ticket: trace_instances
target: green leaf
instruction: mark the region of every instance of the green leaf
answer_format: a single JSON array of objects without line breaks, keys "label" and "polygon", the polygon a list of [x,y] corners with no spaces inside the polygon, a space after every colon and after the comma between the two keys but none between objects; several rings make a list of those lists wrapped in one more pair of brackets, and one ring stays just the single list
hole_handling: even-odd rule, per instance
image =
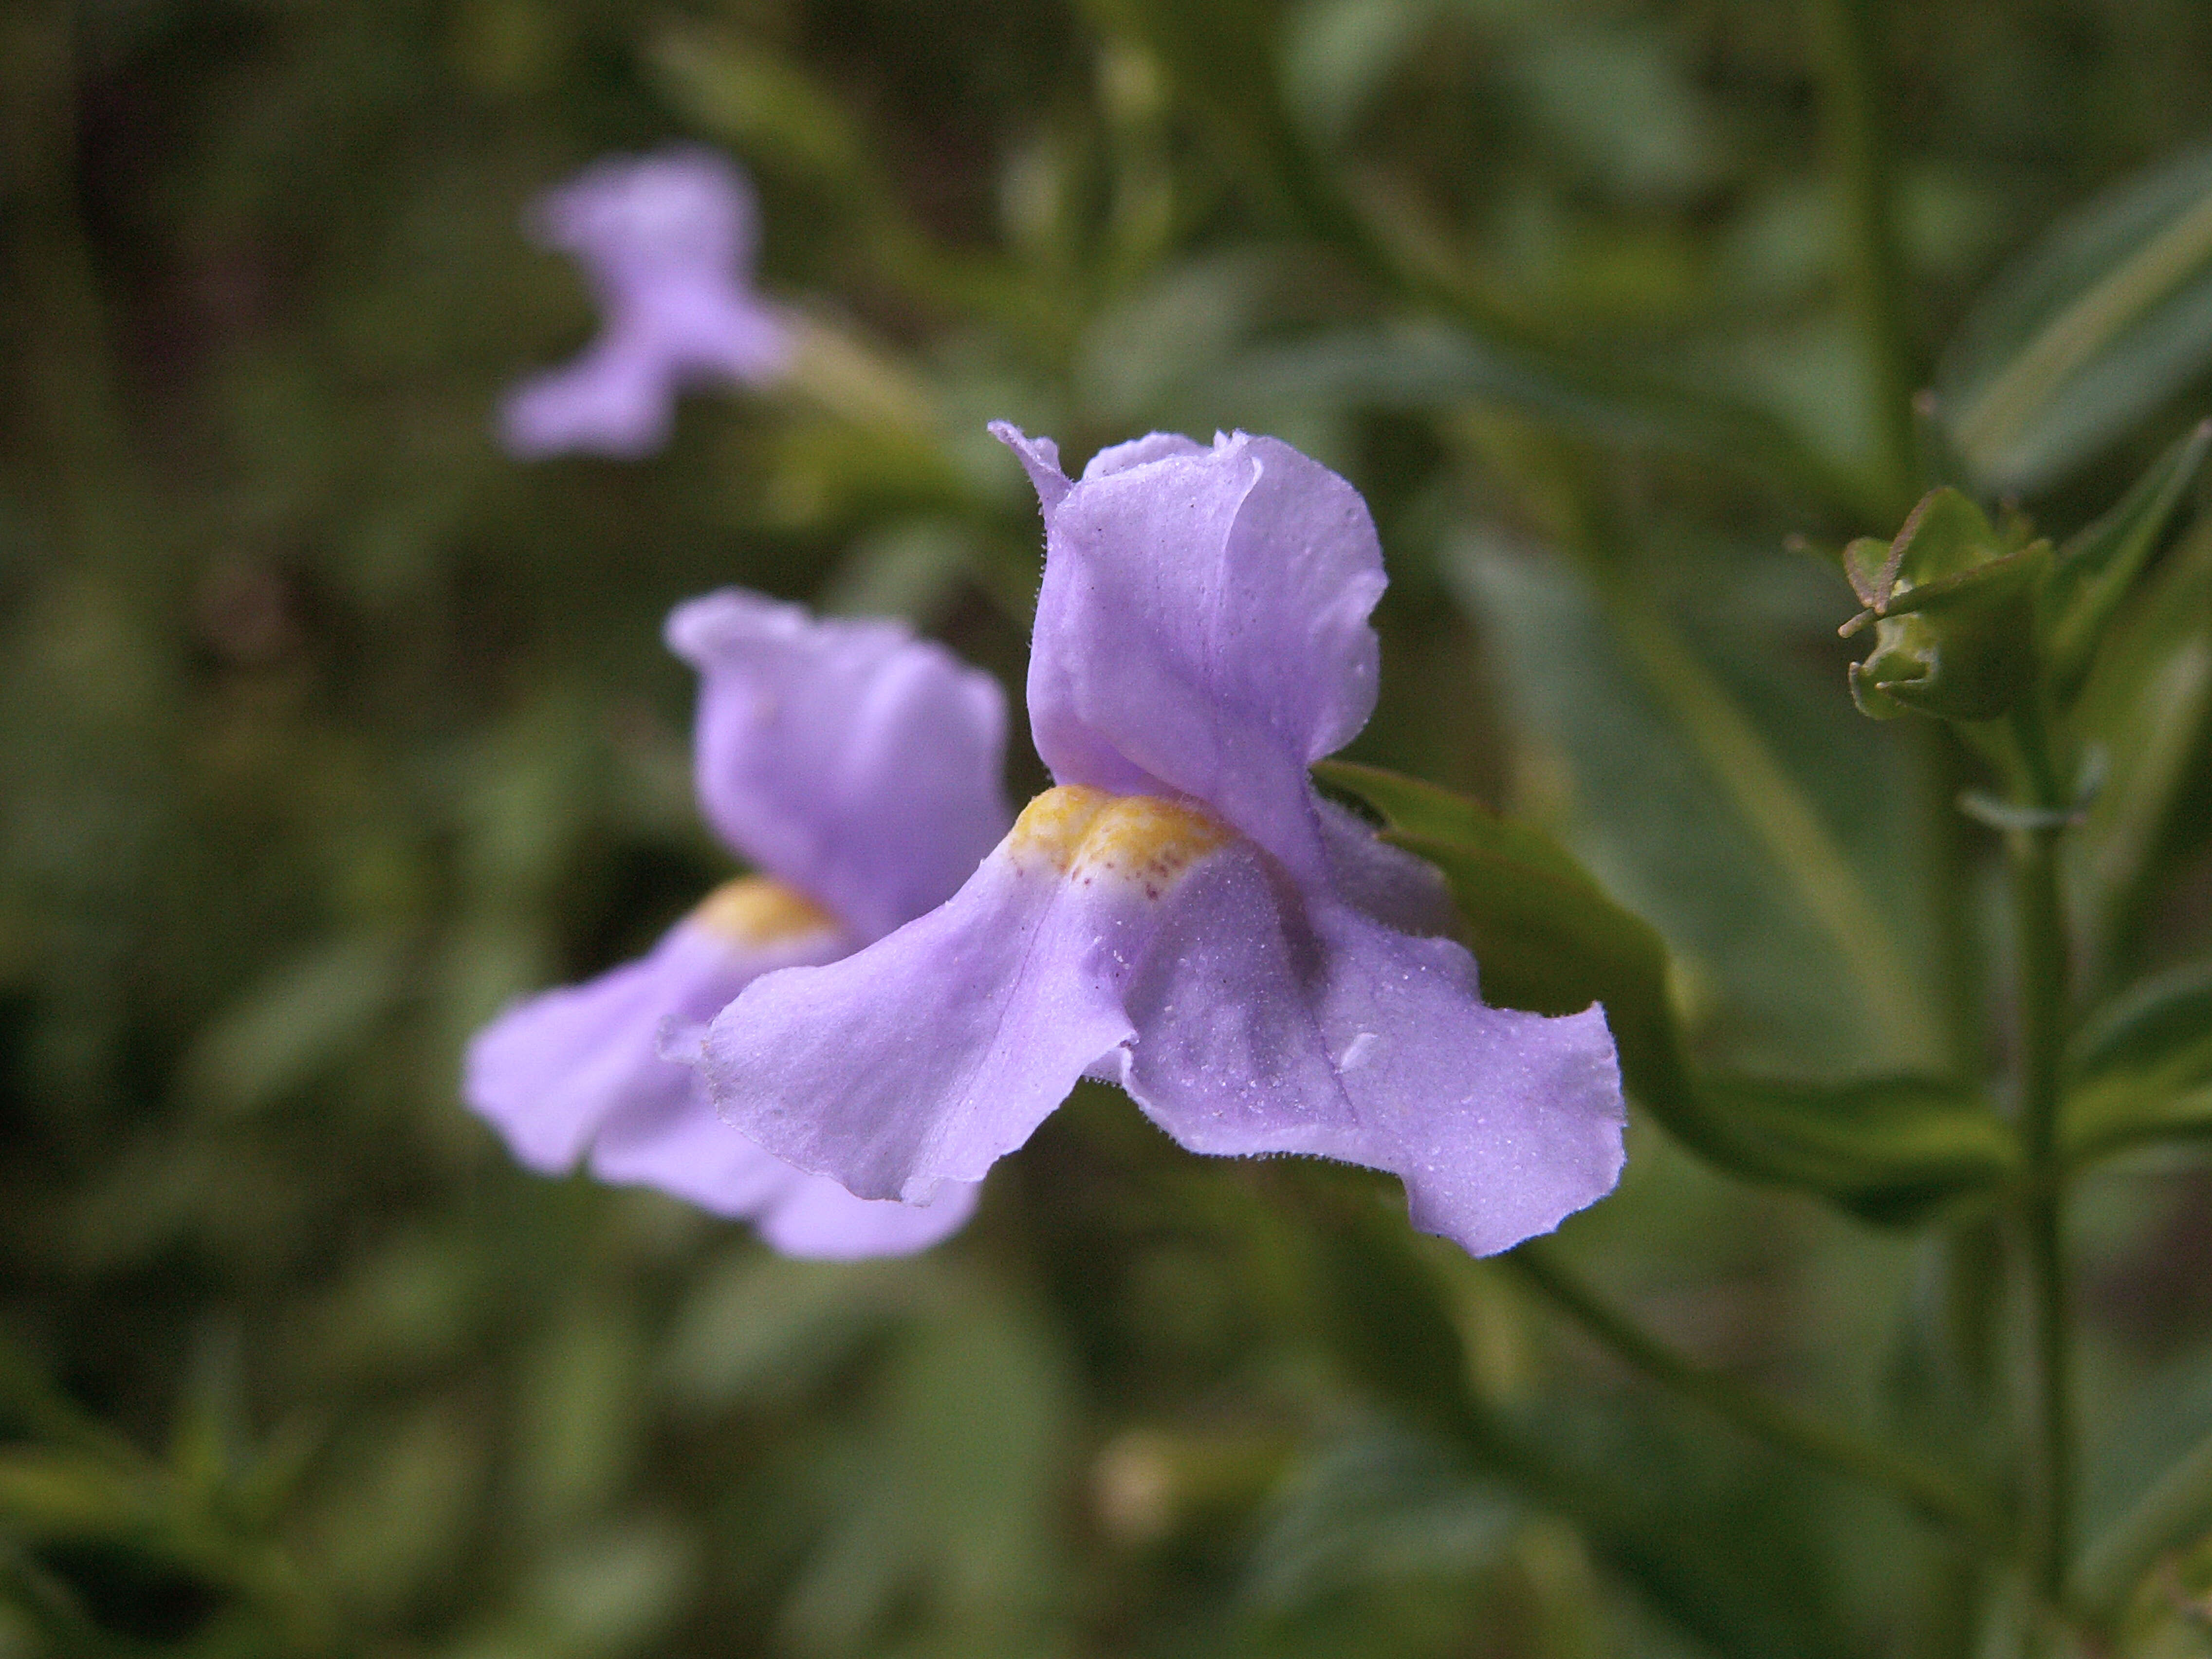
[{"label": "green leaf", "polygon": [[186,1094],[218,1115],[243,1115],[270,1107],[314,1081],[319,1074],[366,1043],[407,988],[408,941],[386,931],[344,936],[318,945],[283,965],[226,1012],[201,1035],[182,1065]]},{"label": "green leaf", "polygon": [[1469,327],[1429,321],[1380,328],[1346,328],[1250,353],[1219,380],[1219,394],[1235,405],[1316,398],[1379,409],[1433,412],[1482,404],[1506,408],[1622,447],[1688,456],[1762,478],[1780,478],[1826,500],[1853,503],[1860,495],[1858,484],[1821,463],[1790,429],[1761,410],[1612,361],[1600,366],[1529,341],[1486,336]]},{"label": "green leaf", "polygon": [[1434,862],[1448,879],[1480,968],[1484,996],[1496,1005],[1554,1015],[1601,1003],[1616,1040],[1626,1086],[1678,1139],[1721,1167],[1748,1179],[1814,1191],[1863,1218],[1888,1225],[1911,1223],[1937,1206],[1992,1188],[2009,1175],[2015,1158],[2011,1134],[1978,1092],[1926,1078],[1894,1078],[1834,1085],[1700,1079],[1689,1065],[1669,996],[1667,948],[1651,926],[1616,904],[1565,850],[1532,826],[1504,818],[1439,787],[1365,766],[1328,761],[1315,769],[1322,781],[1365,799],[1389,823],[1387,839]]},{"label": "green leaf", "polygon": [[1322,1450],[1294,1474],[1274,1502],[1249,1560],[1244,1594],[1269,1613],[1291,1613],[1332,1595],[1436,1574],[1460,1579],[1497,1565],[1523,1515],[1520,1504],[1455,1466],[1454,1448],[1398,1431],[1354,1433]]},{"label": "green leaf", "polygon": [[1733,1133],[1755,1152],[1769,1178],[1814,1191],[1864,1219],[1883,1225],[1911,1225],[1947,1204],[1994,1188],[2014,1173],[2018,1154],[2012,1132],[1979,1091],[1932,1078],[1896,1077],[1828,1085],[1708,1076],[1704,1084],[1713,1109],[1727,1117]]},{"label": "green leaf", "polygon": [[2147,1141],[2212,1135],[2212,959],[2203,959],[2161,974],[2131,989],[2083,1023],[2069,1053],[2069,1090],[2063,1110],[2069,1156],[2085,1160]]},{"label": "green leaf", "polygon": [[2108,626],[2139,577],[2212,441],[2212,422],[2205,422],[2167,450],[2109,513],[2075,537],[2061,550],[2043,599],[2046,670],[2054,695],[2063,703],[2077,696]]},{"label": "green leaf", "polygon": [[1828,572],[1710,545],[1682,550],[1645,569],[1579,572],[1565,562],[1471,536],[1448,550],[1444,572],[1490,646],[1529,775],[1557,799],[1573,846],[1624,905],[1654,923],[1675,952],[1694,1006],[1724,1009],[1711,1027],[1738,1068],[1826,1074],[1920,1068],[1944,1047],[1931,1000],[1920,991],[1917,872],[1911,855],[1912,775],[1898,743],[1868,729],[1841,696],[1818,653],[1834,627],[1835,592]]},{"label": "green leaf", "polygon": [[2081,826],[2065,839],[2066,875],[2075,925],[2088,947],[2086,963],[2092,994],[2125,974],[2169,872],[2201,842],[2212,816],[2204,805],[2212,781],[2207,750],[2212,747],[2212,526],[2200,526],[2128,597],[2107,632],[2078,701],[2067,716],[2068,738],[2081,750],[2103,756],[2106,774]]},{"label": "green leaf", "polygon": [[1967,319],[1939,379],[1955,446],[1985,491],[2021,490],[2051,483],[2123,434],[2212,362],[2212,151],[2198,149],[2104,196],[2058,225],[2027,256],[1996,282]]}]

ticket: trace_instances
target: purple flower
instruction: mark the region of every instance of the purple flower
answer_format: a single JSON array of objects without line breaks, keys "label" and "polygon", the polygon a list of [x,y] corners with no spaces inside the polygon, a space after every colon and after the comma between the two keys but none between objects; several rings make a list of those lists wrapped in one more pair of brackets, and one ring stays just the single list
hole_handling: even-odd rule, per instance
[{"label": "purple flower", "polygon": [[1610,1191],[1622,1164],[1623,1108],[1614,1048],[1600,1009],[1555,1019],[1486,1006],[1437,875],[1313,793],[1307,768],[1359,731],[1376,701],[1379,646],[1367,618],[1385,583],[1365,505],[1345,481],[1277,441],[1240,434],[1205,446],[1159,434],[1103,452],[1071,483],[1052,444],[998,426],[1037,487],[1048,533],[1029,682],[1032,731],[1055,780],[952,899],[854,956],[760,977],[708,1026],[700,1059],[714,1097],[733,1121],[780,1156],[871,1197],[921,1199],[947,1182],[978,1180],[994,1159],[1021,1145],[1084,1074],[1115,1080],[1177,1142],[1200,1153],[1313,1153],[1393,1171],[1406,1183],[1413,1223],[1483,1255],[1508,1248]]},{"label": "purple flower", "polygon": [[665,439],[678,390],[703,381],[762,384],[780,374],[789,355],[788,327],[750,288],[757,218],[750,185],[732,164],[709,150],[676,148],[643,157],[607,157],[540,200],[526,222],[542,243],[574,256],[588,271],[605,319],[602,334],[574,363],[524,382],[509,395],[502,411],[502,438],[510,453],[527,459],[577,449],[632,458],[654,451]]},{"label": "purple flower", "polygon": [[1006,714],[997,683],[892,622],[814,620],[800,609],[732,589],[688,602],[669,617],[668,644],[703,676],[696,736],[697,792],[708,822],[764,872],[726,883],[641,957],[587,982],[521,1000],[477,1036],[468,1053],[464,1094],[531,1169],[556,1174],[586,1158],[601,1179],[658,1187],[723,1216],[750,1219],[786,1255],[848,1258],[920,1250],[957,1231],[975,1206],[974,1185],[950,1182],[927,1203],[871,1201],[773,1158],[718,1116],[693,1068],[670,1058],[761,973],[836,959],[945,899],[1002,835],[1011,816],[1000,784]]}]

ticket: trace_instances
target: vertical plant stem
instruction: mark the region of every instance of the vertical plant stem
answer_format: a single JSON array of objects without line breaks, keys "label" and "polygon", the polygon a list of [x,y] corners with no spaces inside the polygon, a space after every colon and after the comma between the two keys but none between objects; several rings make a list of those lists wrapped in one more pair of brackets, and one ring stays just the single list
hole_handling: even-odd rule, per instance
[{"label": "vertical plant stem", "polygon": [[1901,513],[1918,492],[1911,399],[1914,376],[1905,318],[1903,263],[1896,219],[1890,157],[1878,80],[1878,0],[1812,0],[1824,133],[1838,212],[1843,281],[1861,332],[1882,489]]},{"label": "vertical plant stem", "polygon": [[[2067,1000],[2067,953],[2057,862],[2058,829],[2038,827],[2008,831],[2015,934],[2019,1120],[2027,1170],[2016,1217],[2029,1293],[2032,1430],[2022,1553],[2033,1587],[2054,1607],[2063,1602],[2075,1480],[2070,1366],[2071,1331],[2063,1226],[2063,1170],[2060,1137],[2060,1066]],[[2014,716],[2014,731],[2025,788],[2038,806],[2057,806],[2060,795],[2039,718],[2031,710]]]}]

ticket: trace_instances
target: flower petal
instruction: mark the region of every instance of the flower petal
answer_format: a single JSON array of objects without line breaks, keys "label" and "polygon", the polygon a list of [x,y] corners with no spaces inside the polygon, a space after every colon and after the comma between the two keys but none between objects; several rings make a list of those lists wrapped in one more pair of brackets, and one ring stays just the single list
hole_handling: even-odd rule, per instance
[{"label": "flower petal", "polygon": [[927,1205],[858,1199],[827,1176],[798,1175],[780,1203],[760,1217],[756,1225],[763,1239],[782,1255],[805,1259],[848,1261],[908,1255],[927,1249],[958,1231],[974,1213],[981,1189],[979,1183],[945,1182]]},{"label": "flower petal", "polygon": [[606,290],[617,290],[642,275],[674,270],[709,272],[737,283],[751,267],[757,235],[757,207],[749,179],[725,157],[703,147],[680,146],[641,156],[616,155],[602,158],[565,185],[542,196],[526,217],[526,225],[540,241],[583,260]]},{"label": "flower petal", "polygon": [[1105,453],[1071,485],[1039,446],[1004,424],[993,429],[1021,454],[1044,503],[1048,554],[1036,625],[1028,695],[1037,749],[1059,780],[1128,793],[1181,794],[1200,801],[1310,880],[1324,872],[1304,768],[1355,735],[1373,708],[1377,676],[1377,641],[1366,619],[1384,586],[1378,543],[1363,501],[1346,481],[1278,441],[1238,434],[1206,448],[1160,434]]},{"label": "flower petal", "polygon": [[592,1149],[592,1175],[611,1183],[653,1187],[724,1218],[750,1221],[768,1243],[783,1255],[811,1259],[852,1260],[908,1254],[928,1248],[958,1231],[973,1212],[981,1188],[948,1182],[929,1206],[860,1200],[829,1177],[805,1174],[763,1150],[718,1116],[695,1071],[665,1061],[684,1085],[682,1094],[658,1113],[625,1113],[609,1124]]},{"label": "flower petal", "polygon": [[750,948],[689,917],[669,932],[647,956],[579,985],[556,989],[519,1001],[475,1036],[465,1060],[464,1095],[471,1107],[500,1130],[520,1163],[544,1174],[565,1171],[607,1123],[629,1113],[652,1118],[680,1107],[690,1098],[692,1080],[686,1068],[659,1058],[659,1037],[667,1022],[704,1022],[763,970],[838,954],[847,943],[832,933]]},{"label": "flower petal", "polygon": [[1433,864],[1383,841],[1364,820],[1326,799],[1316,797],[1316,808],[1331,878],[1328,890],[1385,926],[1419,936],[1448,936],[1457,927],[1457,914],[1446,880]]},{"label": "flower petal", "polygon": [[732,846],[775,876],[828,904],[863,939],[878,937],[951,896],[1002,835],[1011,817],[1000,780],[1006,720],[1003,696],[994,680],[892,622],[814,619],[800,608],[731,589],[679,605],[667,622],[668,643],[703,675],[696,732],[697,781],[702,811]]},{"label": "flower petal", "polygon": [[1473,959],[1451,940],[1408,936],[1331,899],[1310,900],[1253,879],[1244,861],[1221,858],[1177,890],[1128,984],[1126,1005],[1136,1033],[1123,1061],[1124,1086],[1163,1129],[1191,1151],[1214,1154],[1308,1153],[1394,1172],[1406,1183],[1413,1223],[1483,1255],[1509,1248],[1611,1191],[1621,1168],[1623,1108],[1613,1042],[1599,1010],[1558,1019],[1488,1008],[1476,996]]},{"label": "flower petal", "polygon": [[1174,894],[1218,855],[1258,862],[1259,853],[1215,821],[1167,802],[1063,787],[1033,800],[1011,833],[951,902],[859,953],[831,965],[764,976],[709,1026],[702,1066],[715,1099],[730,1120],[775,1154],[866,1197],[926,1200],[941,1181],[979,1181],[994,1160],[1022,1144],[1085,1073],[1133,1035],[1121,990]]},{"label": "flower petal", "polygon": [[1407,937],[1346,907],[1317,903],[1308,913],[1329,966],[1317,1012],[1345,1090],[1358,1110],[1358,1133],[1331,1155],[1396,1172],[1406,1183],[1413,1225],[1455,1240],[1477,1256],[1495,1253],[1542,1231],[1613,1190],[1622,1168],[1625,1112],[1615,1047],[1600,1007],[1559,1018],[1489,1007],[1478,1000],[1474,959],[1453,940]]},{"label": "flower petal", "polygon": [[637,342],[608,338],[602,340],[569,366],[528,379],[507,395],[501,412],[501,438],[505,449],[520,459],[535,459],[569,452],[593,453],[632,459],[656,450],[665,440],[675,389],[656,353],[641,349]]},{"label": "flower petal", "polygon": [[702,1067],[715,1101],[732,1123],[780,1157],[870,1199],[929,1200],[944,1181],[980,1181],[993,1161],[1022,1144],[1092,1063],[1130,1034],[1117,999],[1115,920],[1092,905],[1064,902],[1069,890],[1062,871],[1025,853],[1018,828],[947,903],[856,954],[831,964],[769,975],[755,982],[708,1026]]}]

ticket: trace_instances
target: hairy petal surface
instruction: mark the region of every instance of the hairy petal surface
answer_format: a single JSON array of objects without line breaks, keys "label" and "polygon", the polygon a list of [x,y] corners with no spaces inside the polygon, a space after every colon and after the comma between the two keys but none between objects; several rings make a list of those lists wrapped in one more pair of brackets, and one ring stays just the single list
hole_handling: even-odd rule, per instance
[{"label": "hairy petal surface", "polygon": [[817,620],[799,608],[730,589],[678,606],[666,625],[669,646],[703,676],[696,726],[696,775],[702,812],[726,842],[762,868],[830,907],[860,939],[879,937],[951,895],[1004,833],[1012,816],[1000,780],[1006,719],[996,681],[892,622]]},{"label": "hairy petal surface", "polygon": [[1545,1231],[1613,1190],[1623,1165],[1625,1112],[1614,1044],[1601,1008],[1556,1018],[1489,1007],[1478,1000],[1474,959],[1454,940],[1408,937],[1346,907],[1319,902],[1307,913],[1329,969],[1316,1007],[1322,1032],[1356,1113],[1356,1131],[1325,1153],[1397,1174],[1406,1184],[1413,1225],[1451,1239],[1477,1255],[1495,1253]]},{"label": "hairy petal surface", "polygon": [[1389,1171],[1405,1182],[1413,1223],[1481,1255],[1508,1249],[1611,1191],[1622,1164],[1623,1105],[1611,1036],[1598,1009],[1559,1019],[1488,1008],[1477,998],[1474,960],[1455,941],[1408,935],[1334,900],[1303,898],[1250,860],[1219,858],[1193,876],[1163,913],[1124,995],[1135,1037],[1123,1053],[1121,1082],[1145,1112],[1187,1149],[1209,1154],[1306,1153]]},{"label": "hairy petal surface", "polygon": [[1059,781],[1125,793],[1180,795],[1199,800],[1309,880],[1326,872],[1305,767],[1351,739],[1371,713],[1377,687],[1378,644],[1367,619],[1385,584],[1378,543],[1363,501],[1346,481],[1276,440],[1236,434],[1204,448],[1187,439],[1160,434],[1102,453],[1074,483],[1059,471],[1057,451],[1002,423],[993,429],[1019,455],[1038,489],[1047,530],[1047,565],[1038,605],[1029,684],[1031,725],[1039,751]]}]

